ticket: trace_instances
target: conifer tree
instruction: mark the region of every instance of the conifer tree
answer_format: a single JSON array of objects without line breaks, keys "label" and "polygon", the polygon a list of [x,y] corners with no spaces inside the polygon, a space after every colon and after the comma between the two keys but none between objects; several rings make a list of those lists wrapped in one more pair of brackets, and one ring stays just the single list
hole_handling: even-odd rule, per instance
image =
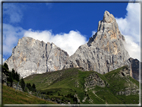
[{"label": "conifer tree", "polygon": [[4,63],[4,67],[9,71],[9,67],[8,67],[7,63]]},{"label": "conifer tree", "polygon": [[16,71],[15,76],[15,80],[19,81],[20,80],[20,76]]},{"label": "conifer tree", "polygon": [[33,82],[32,89],[35,93],[36,91],[36,87],[34,83]]},{"label": "conifer tree", "polygon": [[2,64],[2,71],[5,75],[9,76],[9,73],[8,66],[5,62],[3,66]]},{"label": "conifer tree", "polygon": [[30,91],[32,91],[32,87],[30,83],[27,83],[26,86]]},{"label": "conifer tree", "polygon": [[12,76],[14,80],[15,78],[15,71],[16,70],[12,69]]},{"label": "conifer tree", "polygon": [[20,81],[21,86],[23,90],[24,92],[25,90],[25,83],[23,77]]},{"label": "conifer tree", "polygon": [[13,82],[12,73],[10,72],[9,71],[9,75],[7,79],[7,80],[10,84],[11,88],[13,84]]}]

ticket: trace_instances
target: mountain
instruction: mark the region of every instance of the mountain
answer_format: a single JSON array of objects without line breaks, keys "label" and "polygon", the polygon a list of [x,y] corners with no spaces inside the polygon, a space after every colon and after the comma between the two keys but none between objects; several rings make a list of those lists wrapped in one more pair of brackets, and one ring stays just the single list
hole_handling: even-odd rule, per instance
[{"label": "mountain", "polygon": [[98,31],[89,39],[88,43],[85,44],[80,46],[75,53],[71,56],[67,62],[67,63],[64,68],[77,67],[82,67],[84,70],[89,71],[91,70],[96,71],[102,74],[107,73],[110,71],[114,70],[125,65],[130,65],[130,62],[128,61],[129,57],[129,55],[124,46],[125,40],[124,36],[120,33],[117,22],[116,21],[113,15],[111,14],[107,11],[105,11],[104,15],[103,20],[99,21],[98,27]]},{"label": "mountain", "polygon": [[89,39],[88,43],[85,44],[80,46],[73,55],[69,57],[68,53],[58,47],[53,43],[46,43],[42,41],[36,40],[32,38],[28,37],[24,37],[21,39],[19,39],[17,46],[13,48],[12,53],[12,54],[5,62],[8,64],[10,71],[13,67],[20,75],[20,76],[24,78],[30,75],[35,74],[41,74],[47,72],[70,68],[75,67],[73,68],[78,68],[78,67],[85,71],[91,71],[89,70],[95,71],[101,74],[104,74],[121,67],[125,65],[129,66],[130,70],[130,76],[137,80],[139,80],[139,70],[138,61],[134,60],[131,59],[128,53],[125,48],[125,38],[121,33],[119,30],[118,25],[113,15],[111,14],[107,11],[104,12],[103,20],[99,21],[98,28],[97,32]]},{"label": "mountain", "polygon": [[64,51],[58,47],[53,43],[46,43],[42,41],[36,40],[32,38],[28,37],[24,37],[21,39],[19,39],[17,46],[13,48],[12,53],[12,54],[8,60],[6,60],[6,62],[8,65],[10,70],[13,68],[19,73],[21,77],[26,77],[32,74],[39,73],[41,74],[42,73],[59,70],[61,70],[66,62],[66,61],[69,57],[69,55]]},{"label": "mountain", "polygon": [[130,69],[127,65],[122,67],[105,74],[101,74],[97,72],[93,71],[89,71],[87,72],[82,70],[78,68],[72,68],[60,70],[59,71],[49,72],[42,74],[34,74],[23,79],[27,83],[31,83],[31,84],[35,83],[37,91],[38,92],[43,96],[44,96],[44,99],[49,99],[53,101],[62,104],[60,103],[69,104],[67,103],[76,104],[139,104],[139,85],[138,81],[137,81],[130,76]]}]

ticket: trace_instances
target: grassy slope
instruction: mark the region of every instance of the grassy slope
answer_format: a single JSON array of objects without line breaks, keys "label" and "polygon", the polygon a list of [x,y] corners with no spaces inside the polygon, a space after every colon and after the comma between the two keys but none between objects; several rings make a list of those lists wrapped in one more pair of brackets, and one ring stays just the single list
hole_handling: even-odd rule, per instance
[{"label": "grassy slope", "polygon": [[[74,96],[75,94],[76,93],[81,102],[79,103],[84,103],[89,104],[87,103],[99,104],[103,104],[107,103],[112,104],[132,103],[138,103],[138,95],[133,95],[125,96],[125,97],[122,95],[116,95],[116,92],[125,89],[127,83],[126,79],[128,79],[132,82],[138,86],[138,82],[134,80],[134,79],[130,77],[122,78],[119,77],[118,74],[123,67],[118,69],[117,69],[108,73],[103,75],[98,73],[94,71],[81,71],[75,68],[53,72],[37,75],[30,76],[26,78],[25,77],[25,82],[31,83],[35,83],[36,87],[37,85],[37,90],[39,90],[45,93],[46,93],[46,97],[55,98],[59,97],[58,98],[70,101],[71,103],[75,103],[72,97],[70,97],[71,95]],[[98,74],[100,78],[106,81],[106,82],[110,85],[103,88],[96,86],[95,89],[90,90],[86,92],[84,89],[85,89],[84,85],[85,81],[84,79],[92,73],[93,72],[94,72]],[[84,102],[81,101],[86,97],[86,101]],[[92,91],[95,91],[95,94],[92,93]],[[47,84],[50,82],[51,82],[51,84]],[[62,76],[59,75],[63,74],[62,75]]]},{"label": "grassy slope", "polygon": [[2,96],[3,100],[2,98],[3,104],[55,104],[55,103],[41,99],[27,93],[19,91],[7,86],[3,85]]}]

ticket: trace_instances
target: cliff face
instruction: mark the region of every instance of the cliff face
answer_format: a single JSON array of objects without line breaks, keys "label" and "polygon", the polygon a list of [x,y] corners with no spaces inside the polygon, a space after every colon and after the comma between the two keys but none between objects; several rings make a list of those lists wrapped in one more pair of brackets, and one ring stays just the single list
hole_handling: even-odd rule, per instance
[{"label": "cliff face", "polygon": [[129,57],[128,52],[126,51],[124,46],[125,40],[124,36],[120,33],[117,23],[113,15],[111,14],[107,11],[105,11],[104,15],[103,20],[99,21],[98,28],[98,30],[94,36],[89,39],[88,43],[79,47],[75,53],[71,56],[64,68],[75,67],[83,67],[83,69],[89,71],[91,70],[96,71],[102,74],[105,73],[106,73],[115,69],[123,66],[124,65],[129,65],[130,63],[131,62],[127,61]]},{"label": "cliff face", "polygon": [[21,76],[21,77],[25,77],[30,75],[32,74],[39,73],[43,73],[52,71],[61,70],[63,67],[66,61],[69,57],[69,56],[66,52],[62,50],[53,43],[44,43],[43,41],[39,41],[28,37],[23,37],[23,38],[19,40],[17,46],[14,48],[13,48],[11,57],[7,60],[6,61],[7,65],[8,64],[10,71],[13,67]]}]

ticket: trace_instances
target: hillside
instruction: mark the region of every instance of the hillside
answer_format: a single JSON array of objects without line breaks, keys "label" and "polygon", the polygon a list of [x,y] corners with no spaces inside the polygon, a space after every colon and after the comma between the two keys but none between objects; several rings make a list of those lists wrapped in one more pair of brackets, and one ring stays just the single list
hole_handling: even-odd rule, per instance
[{"label": "hillside", "polygon": [[49,99],[58,103],[62,103],[81,104],[138,104],[139,102],[139,95],[138,97],[139,89],[139,82],[130,77],[129,73],[129,69],[126,65],[122,67],[105,74],[100,74],[94,71],[81,71],[81,69],[75,68],[71,68],[53,72],[50,72],[42,74],[38,74],[32,75],[24,79],[26,83],[35,83],[37,90],[44,98]]},{"label": "hillside", "polygon": [[25,92],[18,91],[10,87],[3,85],[2,96],[2,103],[5,104],[56,104],[56,103],[49,101],[44,100],[29,94]]}]

